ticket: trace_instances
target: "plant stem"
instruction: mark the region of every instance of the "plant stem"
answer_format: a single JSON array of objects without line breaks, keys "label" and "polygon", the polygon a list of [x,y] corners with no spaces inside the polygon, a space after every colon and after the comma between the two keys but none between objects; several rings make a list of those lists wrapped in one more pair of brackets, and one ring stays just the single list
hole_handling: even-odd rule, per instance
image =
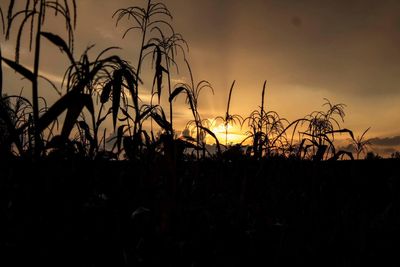
[{"label": "plant stem", "polygon": [[228,128],[229,124],[227,122],[225,127],[226,129],[226,148],[228,145],[228,140],[227,142],[228,138]]},{"label": "plant stem", "polygon": [[3,76],[2,65],[1,58],[2,60],[2,55],[1,44],[0,46],[0,99],[1,99],[3,95],[2,96],[3,84]]},{"label": "plant stem", "polygon": [[41,142],[38,122],[39,118],[38,95],[38,74],[39,70],[40,50],[40,39],[42,19],[44,2],[45,1],[41,0],[40,3],[40,8],[38,16],[37,26],[37,30],[35,44],[34,67],[34,79],[32,83],[32,100],[33,116],[34,128],[33,126],[34,132],[34,159],[38,159],[40,155],[40,149],[41,151],[40,144]]},{"label": "plant stem", "polygon": [[[167,57],[166,64],[167,62],[166,67],[168,72],[167,76],[168,80],[168,86],[169,94],[169,98],[171,95],[171,83],[170,72],[169,61]],[[173,126],[173,108],[172,101],[169,101],[170,111],[169,109],[170,115],[170,120],[171,128],[174,129]]]},{"label": "plant stem", "polygon": [[[136,103],[138,103],[138,98],[139,90],[138,92],[139,78],[142,61],[143,53],[143,49],[145,42],[147,30],[147,25],[149,20],[149,16],[151,4],[151,0],[149,0],[146,12],[146,15],[143,22],[142,34],[142,38],[140,51],[138,63],[136,71],[135,88],[136,86],[136,95],[132,97],[136,98]],[[135,107],[136,117],[140,116],[140,112],[139,108],[136,104]],[[137,127],[137,123],[141,123],[136,121],[135,119],[134,130],[134,134],[136,134]]]}]

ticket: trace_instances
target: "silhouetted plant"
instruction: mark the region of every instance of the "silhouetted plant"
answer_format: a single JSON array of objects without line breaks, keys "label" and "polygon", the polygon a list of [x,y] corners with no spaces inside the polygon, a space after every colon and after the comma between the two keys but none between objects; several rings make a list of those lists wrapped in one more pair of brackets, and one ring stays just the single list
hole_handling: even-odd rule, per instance
[{"label": "silhouetted plant", "polygon": [[354,138],[350,139],[351,144],[354,148],[356,153],[356,159],[359,159],[360,154],[363,153],[365,157],[368,151],[368,147],[372,145],[371,144],[370,140],[364,140],[365,134],[369,131],[370,127],[363,132],[361,136],[357,136],[357,138]]},{"label": "silhouetted plant", "polygon": [[[9,150],[9,154],[25,158],[32,158],[34,140],[32,120],[33,116],[32,106],[31,102],[20,95],[3,96],[1,100],[0,119],[6,129],[3,141],[7,144],[6,146]],[[55,127],[58,127],[58,121],[56,120],[45,127],[41,133],[40,137],[43,143],[47,143],[49,139],[53,137]],[[48,111],[46,100],[43,98],[38,98],[43,102],[42,107],[39,111],[40,116],[44,114]]]},{"label": "silhouetted plant", "polygon": [[379,160],[384,159],[377,153],[375,153],[371,151],[369,153],[368,151],[365,157],[365,160]]},{"label": "silhouetted plant", "polygon": [[[98,134],[102,123],[106,120],[109,115],[112,115],[112,122],[115,130],[118,120],[127,122],[129,129],[131,123],[134,122],[127,112],[129,107],[126,91],[131,94],[135,94],[135,90],[133,86],[133,80],[136,79],[134,69],[125,61],[116,55],[106,56],[104,55],[117,47],[111,47],[104,50],[100,53],[94,61],[89,60],[88,52],[91,46],[82,55],[80,61],[73,63],[68,69],[64,78],[68,94],[76,94],[80,104],[78,108],[75,101],[75,105],[71,105],[72,109],[68,109],[65,125],[66,127],[62,133],[63,139],[68,138],[73,126],[77,123],[80,130],[84,129],[84,140],[90,141],[89,151],[88,155],[92,157],[99,152],[100,148]],[[86,120],[78,122],[78,115],[82,114],[83,107],[87,107],[91,118],[91,130]],[[92,100],[95,96],[100,103],[100,107],[97,114],[93,106]],[[124,118],[117,118],[121,111]],[[105,131],[101,139],[105,142]],[[111,107],[107,105],[111,98]]]},{"label": "silhouetted plant", "polygon": [[[248,136],[242,142],[243,145],[248,139],[252,139],[252,144],[250,147],[254,157],[259,159],[264,155],[265,157],[269,157],[274,149],[275,154],[279,154],[278,149],[282,149],[286,143],[281,140],[286,138],[286,136],[280,134],[284,129],[284,123],[287,123],[287,119],[281,119],[277,112],[273,111],[265,111],[264,104],[265,96],[266,82],[265,80],[263,87],[261,98],[261,102],[260,109],[252,111],[248,117],[244,119],[243,124],[247,121],[247,126],[250,130],[247,132]],[[272,146],[272,142],[274,143]]]},{"label": "silhouetted plant", "polygon": [[[165,26],[169,28],[173,33],[173,28],[166,19],[171,19],[172,15],[163,3],[152,3],[151,0],[148,0],[147,7],[145,8],[136,6],[119,9],[114,13],[113,17],[117,17],[117,26],[123,18],[132,19],[133,25],[126,30],[123,36],[124,38],[131,30],[139,30],[142,35],[138,60],[135,76],[136,77],[140,78],[141,67],[146,54],[145,55],[145,50],[155,47],[156,53],[156,61],[155,82],[157,85],[157,93],[160,97],[161,93],[162,74],[168,72],[161,64],[163,54],[159,45],[151,42],[157,37],[154,37],[147,39],[148,35],[153,32],[162,32],[160,27]],[[134,102],[139,103],[139,79],[135,79],[133,86],[135,89],[135,93],[132,97]],[[134,104],[136,115],[134,135],[136,132],[136,124],[139,120],[136,118],[140,116],[140,107]],[[162,35],[160,40],[164,39]]]},{"label": "silhouetted plant", "polygon": [[[136,145],[141,146],[145,140],[149,145],[149,138],[142,139],[143,135],[148,136],[147,132],[141,129],[142,123],[141,121],[150,118],[153,123],[154,120],[163,131],[163,137],[164,147],[170,147],[164,143],[167,142],[174,143],[173,114],[172,101],[169,101],[169,105],[170,117],[168,122],[161,106],[154,106],[152,100],[154,95],[157,95],[159,105],[161,100],[163,77],[166,73],[168,82],[168,91],[170,100],[172,94],[171,75],[170,73],[172,64],[177,67],[175,62],[175,58],[178,48],[185,54],[183,46],[188,46],[180,34],[176,34],[169,22],[173,17],[164,3],[154,3],[149,0],[145,8],[136,6],[119,9],[113,15],[117,20],[117,26],[122,19],[132,19],[133,24],[124,33],[123,38],[133,30],[139,30],[141,34],[141,42],[137,66],[133,83],[134,90],[134,94],[132,94],[133,104],[135,111],[135,115],[133,131],[129,137],[125,137],[125,144],[135,151],[140,151],[139,147],[134,148]],[[154,67],[154,76],[152,89],[151,106],[145,106],[146,110],[141,114],[142,109],[139,105],[139,79],[143,63],[147,56],[152,55]],[[153,127],[151,130],[151,136],[153,136]],[[125,111],[128,115],[128,110]],[[171,34],[164,34],[168,32]]]},{"label": "silhouetted plant", "polygon": [[228,131],[229,125],[235,125],[237,122],[240,126],[241,128],[243,120],[243,119],[240,115],[236,114],[231,114],[230,111],[230,106],[232,94],[233,89],[236,81],[233,81],[233,82],[230,89],[228,97],[227,108],[226,112],[225,117],[223,117],[219,116],[214,119],[217,120],[222,120],[223,124],[224,122],[226,138],[225,143],[226,147],[228,147]]},{"label": "silhouetted plant", "polygon": [[392,152],[391,157],[392,159],[396,159],[399,160],[400,158],[400,152],[398,151],[397,151],[393,153]]},{"label": "silhouetted plant", "polygon": [[306,131],[300,132],[302,143],[305,153],[307,153],[310,148],[312,153],[312,158],[317,161],[325,159],[330,155],[335,158],[337,152],[334,143],[335,134],[348,133],[353,139],[353,132],[347,129],[342,129],[338,120],[337,116],[343,123],[345,114],[344,111],[345,104],[335,104],[333,105],[326,99],[324,106],[328,106],[327,111],[314,111],[301,122],[307,124]]},{"label": "silhouetted plant", "polygon": [[[41,50],[41,36],[46,33],[42,32],[42,27],[46,20],[47,10],[53,10],[56,17],[59,13],[64,18],[68,37],[68,46],[70,50],[72,50],[73,44],[73,28],[76,23],[76,5],[75,0],[59,2],[55,1],[42,0],[32,1],[27,0],[24,9],[14,12],[14,0],[10,0],[8,9],[6,39],[9,39],[12,27],[17,23],[17,19],[22,18],[18,28],[17,41],[16,40],[15,60],[13,60],[2,58],[3,62],[30,81],[32,84],[32,104],[33,114],[32,127],[34,139],[34,156],[39,158],[42,146],[42,141],[40,138],[41,131],[39,125],[39,94],[38,90],[39,68],[39,62]],[[29,39],[29,49],[34,49],[34,58],[33,71],[28,70],[19,63],[19,57],[22,37],[25,26],[28,22],[30,24]]]},{"label": "silhouetted plant", "polygon": [[[190,76],[190,84],[185,83],[181,83],[177,84],[174,90],[171,94],[169,98],[170,104],[179,94],[184,93],[186,96],[186,103],[188,104],[193,116],[193,120],[188,123],[186,127],[187,128],[192,125],[194,125],[196,130],[196,141],[198,147],[203,147],[203,152],[206,145],[204,141],[207,134],[210,134],[215,140],[216,138],[215,134],[211,134],[211,132],[206,126],[208,125],[203,125],[203,121],[200,114],[198,110],[198,103],[200,94],[202,90],[206,88],[210,89],[213,94],[214,91],[211,85],[208,81],[204,80],[198,82],[196,86],[195,84],[193,76],[189,63],[185,60],[186,64],[188,68]],[[199,151],[197,151],[197,156],[199,159]],[[219,147],[219,142],[217,142],[217,143]]]},{"label": "silhouetted plant", "polygon": [[[12,136],[15,131],[15,120],[16,122],[15,113],[12,109],[11,105],[10,100],[6,95],[0,97],[0,132],[2,133],[0,137],[0,158],[5,159],[10,158],[12,154]],[[17,141],[18,147],[17,145],[18,151],[22,151],[22,145]]]},{"label": "silhouetted plant", "polygon": [[[146,48],[153,46],[155,51],[151,52],[148,52],[143,58],[152,53],[153,55],[153,64],[155,61],[155,72],[152,89],[152,95],[157,94],[158,98],[158,104],[160,104],[160,100],[162,89],[162,75],[165,71],[168,81],[168,97],[171,97],[172,92],[171,75],[171,67],[175,66],[178,72],[179,70],[178,66],[175,61],[175,57],[178,52],[178,48],[181,50],[185,60],[186,60],[184,45],[187,51],[188,50],[188,46],[186,42],[180,34],[174,33],[170,36],[166,37],[163,32],[159,27],[154,27],[153,30],[158,32],[160,37],[154,37],[149,40],[146,46]],[[172,102],[169,102],[170,122],[173,128],[173,106]],[[161,65],[163,57],[165,62],[165,68]]]},{"label": "silhouetted plant", "polygon": [[[341,127],[337,117],[344,123],[344,104],[337,104],[333,105],[327,99],[323,106],[328,106],[328,111],[315,111],[305,117],[293,121],[280,132],[271,143],[273,147],[280,139],[284,135],[291,129],[293,129],[291,134],[286,143],[287,150],[289,153],[297,158],[302,159],[308,158],[318,161],[325,159],[337,159],[346,155],[352,159],[353,157],[351,153],[347,151],[336,151],[334,143],[335,135],[345,133],[349,134],[353,138],[354,136],[352,131]],[[294,144],[294,138],[297,132],[298,136],[298,145]],[[306,130],[300,130],[304,128]]]}]

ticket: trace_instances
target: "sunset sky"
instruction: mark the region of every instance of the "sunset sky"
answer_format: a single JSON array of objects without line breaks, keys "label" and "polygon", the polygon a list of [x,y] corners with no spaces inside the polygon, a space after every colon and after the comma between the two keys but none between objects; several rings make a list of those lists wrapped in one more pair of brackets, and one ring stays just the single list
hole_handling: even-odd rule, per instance
[{"label": "sunset sky", "polygon": [[[248,0],[163,0],[171,11],[175,31],[181,33],[189,45],[188,58],[196,81],[207,80],[213,85],[215,93],[204,91],[200,97],[200,113],[204,119],[224,115],[230,84],[236,79],[230,112],[246,116],[259,105],[263,82],[267,79],[266,110],[275,110],[290,121],[304,116],[315,110],[322,110],[325,97],[333,103],[343,103],[347,105],[344,127],[351,129],[359,136],[369,126],[368,138],[373,138],[382,153],[390,153],[400,142],[400,1],[394,0]],[[125,20],[116,28],[112,15],[116,9],[136,5],[146,5],[144,0],[120,0],[116,1],[98,0],[78,0],[78,19],[75,34],[75,57],[78,58],[88,45],[97,44],[91,54],[94,58],[98,52],[109,46],[119,46],[123,50],[116,52],[136,66],[140,36],[139,32],[133,32],[122,41],[122,34],[131,23]],[[55,82],[60,83],[68,62],[66,57],[48,43],[43,42],[43,55],[41,59],[42,73]],[[19,92],[24,85],[25,94],[29,96],[29,85],[19,80],[18,75],[5,68],[5,94]],[[182,96],[176,103],[177,128],[182,129],[191,116]],[[65,29],[59,18],[47,21],[46,30],[65,36]],[[15,39],[6,42],[3,37],[1,44],[4,56],[14,58]],[[27,45],[23,46],[21,62],[29,68],[33,65]],[[182,64],[179,74],[174,73],[174,82],[188,81],[188,72]],[[41,95],[53,101],[58,96],[50,89],[40,91]],[[141,92],[145,99],[152,82],[151,78],[146,80]],[[143,69],[144,75],[152,75],[152,71]]]}]

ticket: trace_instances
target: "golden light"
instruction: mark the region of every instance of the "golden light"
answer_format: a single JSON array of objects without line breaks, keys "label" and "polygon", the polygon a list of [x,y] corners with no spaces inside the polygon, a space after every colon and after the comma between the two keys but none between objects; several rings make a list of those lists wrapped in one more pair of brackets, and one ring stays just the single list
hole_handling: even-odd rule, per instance
[{"label": "golden light", "polygon": [[[229,124],[227,126],[223,123],[221,123],[210,127],[210,129],[216,136],[221,144],[228,144],[228,145],[241,143],[246,137],[246,136],[242,130],[239,125]],[[216,142],[215,141],[211,136],[207,136],[207,143],[211,144]]]}]

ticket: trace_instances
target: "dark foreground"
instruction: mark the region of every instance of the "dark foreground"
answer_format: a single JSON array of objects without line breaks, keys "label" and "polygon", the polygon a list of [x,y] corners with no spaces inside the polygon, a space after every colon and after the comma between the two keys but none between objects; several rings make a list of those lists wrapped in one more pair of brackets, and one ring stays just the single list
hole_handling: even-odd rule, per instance
[{"label": "dark foreground", "polygon": [[400,266],[400,162],[392,160],[373,161],[321,162],[271,161],[262,163],[253,161],[225,162],[181,162],[176,169],[165,163],[139,164],[124,162],[43,162],[35,164],[14,161],[0,164],[0,266],[129,266],[366,266]]}]

